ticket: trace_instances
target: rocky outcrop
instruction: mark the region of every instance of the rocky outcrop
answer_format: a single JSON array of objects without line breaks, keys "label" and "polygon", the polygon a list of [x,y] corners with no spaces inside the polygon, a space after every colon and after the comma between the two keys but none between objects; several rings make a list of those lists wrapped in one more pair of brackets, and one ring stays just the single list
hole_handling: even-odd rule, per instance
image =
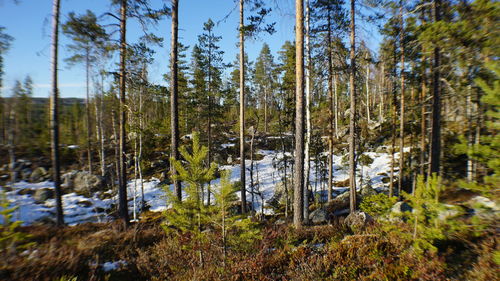
[{"label": "rocky outcrop", "polygon": [[356,211],[354,212],[349,214],[343,222],[353,230],[360,230],[364,228],[369,224],[373,222],[373,218],[371,216],[364,212],[360,211]]}]

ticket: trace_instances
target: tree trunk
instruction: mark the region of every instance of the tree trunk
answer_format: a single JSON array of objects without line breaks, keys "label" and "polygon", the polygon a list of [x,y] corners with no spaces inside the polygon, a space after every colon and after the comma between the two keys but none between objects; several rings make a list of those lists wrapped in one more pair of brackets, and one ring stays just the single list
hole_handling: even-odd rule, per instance
[{"label": "tree trunk", "polygon": [[301,227],[303,220],[303,214],[304,172],[304,102],[303,104],[304,96],[304,14],[304,0],[296,0],[296,30],[295,34],[296,42],[296,99],[295,138],[295,153],[294,204],[294,213],[293,222],[295,227]]},{"label": "tree trunk", "polygon": [[89,77],[90,71],[89,50],[87,47],[86,52],[86,98],[85,102],[86,110],[86,117],[87,125],[86,123],[87,135],[87,157],[89,167],[88,168],[89,173],[91,174],[93,173],[92,168],[92,162],[91,141],[91,126],[90,105],[90,98],[89,89],[90,91],[89,82],[90,78]]},{"label": "tree trunk", "polygon": [[126,28],[127,6],[127,0],[121,0],[120,39],[120,110],[120,122],[119,126],[120,136],[120,173],[119,177],[121,178],[119,189],[119,214],[124,223],[125,227],[129,225],[129,219],[127,197],[127,178],[126,155],[126,71],[125,67],[126,59]]},{"label": "tree trunk", "polygon": [[[179,0],[172,0],[172,11],[171,18],[172,16],[171,33],[171,98],[170,96],[171,110],[171,156],[175,161],[179,161],[179,154],[178,150],[179,140],[178,108],[178,10]],[[176,198],[180,201],[182,200],[181,187],[180,181],[174,178],[173,182],[174,186],[174,191]],[[176,175],[175,167],[171,164],[172,175]]]},{"label": "tree trunk", "polygon": [[60,0],[54,0],[53,5],[52,39],[51,53],[52,55],[52,92],[50,98],[50,110],[51,144],[51,152],[53,172],[54,187],[55,191],[56,211],[56,222],[59,227],[64,225],[63,207],[62,204],[62,191],[60,185],[60,171],[59,148],[59,136],[58,103],[58,47],[59,25]]},{"label": "tree trunk", "polygon": [[[441,100],[440,77],[440,48],[436,46],[433,52],[433,94],[432,117],[431,142],[430,161],[430,174],[434,173],[439,174],[440,168],[441,139]],[[437,22],[441,20],[441,0],[435,0],[433,5],[434,7],[434,21]]]},{"label": "tree trunk", "polygon": [[393,55],[394,63],[394,67],[392,73],[393,77],[390,82],[390,92],[392,93],[391,116],[392,127],[391,138],[391,162],[389,190],[389,197],[394,196],[394,180],[395,156],[396,134],[397,133],[396,129],[397,125],[396,120],[397,103],[397,99],[395,87],[395,83],[392,80],[396,78],[395,67],[397,62],[396,55],[395,51]]},{"label": "tree trunk", "polygon": [[398,196],[401,196],[401,192],[404,175],[404,142],[405,112],[405,54],[404,31],[403,3],[404,2],[400,1],[400,36],[401,60],[401,85],[400,108],[400,141],[399,166],[398,189]]},{"label": "tree trunk", "polygon": [[327,49],[328,55],[328,83],[329,111],[329,116],[328,145],[329,149],[328,158],[328,192],[327,196],[328,202],[332,201],[333,183],[333,158],[333,148],[334,128],[333,124],[334,120],[333,111],[334,102],[333,91],[333,71],[332,44],[331,15],[331,11],[328,12],[327,23],[328,27],[327,34],[327,39],[328,45]]},{"label": "tree trunk", "polygon": [[240,54],[239,58],[240,70],[239,84],[240,88],[240,133],[239,131],[240,139],[240,171],[241,193],[241,212],[246,214],[246,182],[245,175],[246,171],[245,166],[245,71],[244,48],[244,0],[240,0],[239,4],[240,8],[239,39]]},{"label": "tree trunk", "polygon": [[310,154],[311,128],[311,97],[310,93],[311,81],[311,61],[310,38],[310,13],[309,0],[305,0],[306,9],[305,20],[306,27],[305,40],[306,66],[305,71],[305,91],[306,123],[305,147],[304,151],[305,155],[304,172],[304,216],[304,223],[307,224],[309,223],[309,186],[310,164]]},{"label": "tree trunk", "polygon": [[426,99],[427,85],[426,78],[427,80],[426,71],[426,60],[425,56],[422,56],[422,81],[420,97],[421,109],[421,120],[420,128],[421,126],[420,147],[420,175],[423,176],[425,175],[426,157],[425,158],[426,150],[426,143],[427,129],[426,122],[427,124],[426,117]]},{"label": "tree trunk", "polygon": [[349,143],[349,172],[350,180],[349,184],[350,188],[350,213],[354,212],[356,208],[356,180],[355,176],[356,172],[355,153],[356,131],[355,133],[356,103],[355,74],[356,67],[355,60],[355,0],[351,0],[350,3],[351,14],[350,33],[350,42],[351,46],[350,55],[350,92],[350,117],[349,130],[350,134]]}]

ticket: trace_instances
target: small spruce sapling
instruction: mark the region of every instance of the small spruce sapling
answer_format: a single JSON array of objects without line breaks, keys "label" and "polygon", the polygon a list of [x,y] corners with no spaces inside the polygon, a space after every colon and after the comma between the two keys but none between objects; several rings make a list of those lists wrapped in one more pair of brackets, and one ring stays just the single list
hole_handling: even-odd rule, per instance
[{"label": "small spruce sapling", "polygon": [[204,230],[208,226],[211,219],[210,206],[206,206],[202,200],[203,186],[215,178],[214,175],[216,168],[216,164],[212,162],[208,168],[204,163],[208,153],[208,148],[200,145],[199,140],[199,134],[193,133],[192,153],[189,153],[185,146],[180,147],[179,151],[186,163],[171,158],[170,160],[178,174],[173,176],[186,184],[184,190],[186,195],[183,201],[179,201],[170,189],[166,187],[167,199],[167,206],[171,205],[172,209],[166,211],[165,215],[168,225],[162,225],[163,229],[169,234],[173,229],[177,229],[182,233],[190,233],[195,243],[194,247],[198,248],[201,265],[203,262],[203,254],[201,250],[201,246],[205,238]]},{"label": "small spruce sapling", "polygon": [[14,253],[19,249],[24,249],[28,248],[34,244],[32,243],[26,243],[26,239],[30,237],[29,235],[21,232],[18,232],[17,229],[22,223],[22,221],[13,221],[12,219],[13,213],[17,210],[18,206],[10,207],[10,203],[7,199],[5,192],[0,190],[0,213],[2,225],[0,227],[0,252],[4,254],[10,254]]},{"label": "small spruce sapling", "polygon": [[228,247],[235,248],[245,251],[248,251],[255,240],[260,238],[260,232],[255,222],[254,222],[249,218],[242,215],[236,215],[230,210],[237,204],[238,198],[236,194],[239,190],[238,187],[230,182],[230,172],[225,170],[222,174],[221,181],[219,187],[214,190],[215,204],[214,208],[215,210],[215,219],[213,222],[216,227],[220,228],[222,238],[223,260],[224,266],[226,259]]}]

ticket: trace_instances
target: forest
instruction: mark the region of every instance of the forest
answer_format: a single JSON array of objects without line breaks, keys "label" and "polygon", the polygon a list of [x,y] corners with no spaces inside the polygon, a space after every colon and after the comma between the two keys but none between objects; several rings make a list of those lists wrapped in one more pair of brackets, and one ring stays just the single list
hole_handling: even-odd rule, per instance
[{"label": "forest", "polygon": [[[489,0],[224,0],[231,3],[223,19],[206,12],[203,26],[193,26],[181,17],[201,4],[193,0],[110,0],[104,13],[89,2],[84,11],[60,9],[77,1],[45,0],[52,13],[47,17],[46,32],[50,39],[44,72],[51,74],[47,95],[36,95],[39,84],[28,74],[22,76],[7,59],[19,35],[6,28],[8,19],[0,19],[0,269],[0,280],[456,280],[500,280],[500,114],[500,1]],[[82,70],[84,84],[81,96],[62,97],[61,76],[72,69]],[[231,37],[234,51],[222,47],[229,18],[237,19],[237,36]],[[285,28],[294,36],[279,43],[268,38]],[[293,26],[276,22],[287,11],[295,21]],[[193,41],[184,39],[187,31],[202,30]],[[155,68],[157,58],[168,58],[164,69]],[[3,78],[13,73],[19,76],[12,84]],[[225,52],[237,51],[233,61],[228,61]],[[9,5],[18,5],[29,0],[7,1]],[[168,41],[157,33],[168,29]],[[20,65],[28,73],[31,65]]]}]

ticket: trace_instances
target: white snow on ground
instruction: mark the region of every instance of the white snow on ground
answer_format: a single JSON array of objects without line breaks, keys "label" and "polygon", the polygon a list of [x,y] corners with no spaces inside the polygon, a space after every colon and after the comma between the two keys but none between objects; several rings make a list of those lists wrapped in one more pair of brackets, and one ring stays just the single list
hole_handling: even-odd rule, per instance
[{"label": "white snow on ground", "polygon": [[[45,217],[55,218],[55,200],[51,199],[39,204],[35,202],[32,195],[28,194],[22,195],[18,193],[25,188],[34,191],[41,188],[53,188],[53,182],[28,183],[23,181],[14,184],[11,191],[7,192],[7,199],[20,208],[14,214],[13,219],[23,221],[25,226]],[[86,222],[92,222],[105,221],[110,219],[104,210],[111,208],[113,203],[117,203],[117,196],[107,199],[100,199],[96,193],[92,199],[73,193],[63,195],[63,203],[65,222],[70,225]],[[283,154],[267,150],[260,150],[256,152],[263,156],[262,160],[254,161],[254,180],[258,183],[255,188],[261,192],[265,203],[273,197],[275,187],[280,181],[284,173],[278,170],[274,162],[283,158]],[[382,181],[382,173],[389,174],[391,158],[390,154],[384,153],[367,152],[365,154],[374,160],[372,164],[365,166],[358,166],[358,189],[361,185],[361,179],[365,184],[369,179],[372,188],[387,188]],[[144,198],[151,211],[162,211],[167,208],[165,194],[158,179],[143,180]],[[141,200],[141,183],[139,179],[128,182],[129,209],[133,218],[134,203],[132,199],[135,193],[136,201],[135,205],[138,218]],[[348,179],[348,169],[347,164],[342,164],[342,155],[333,155],[334,181],[338,182]],[[231,173],[231,182],[240,181],[240,165],[224,165],[219,169],[229,169]],[[313,160],[311,162],[310,185],[315,186],[316,175]],[[250,183],[250,160],[245,160],[246,168],[247,190]],[[254,209],[261,211],[262,203],[260,196],[255,196]],[[346,191],[348,187],[335,187],[333,191],[337,194]],[[213,189],[219,183],[220,178],[211,182]],[[247,193],[247,200],[251,201],[251,194]],[[399,153],[395,153],[395,162],[396,164]],[[287,177],[293,177],[288,169]],[[359,177],[362,170],[363,180]]]},{"label": "white snow on ground", "polygon": [[128,262],[121,260],[118,261],[110,262],[105,262],[102,266],[103,271],[106,272],[113,271],[118,269],[122,266],[126,266]]}]

